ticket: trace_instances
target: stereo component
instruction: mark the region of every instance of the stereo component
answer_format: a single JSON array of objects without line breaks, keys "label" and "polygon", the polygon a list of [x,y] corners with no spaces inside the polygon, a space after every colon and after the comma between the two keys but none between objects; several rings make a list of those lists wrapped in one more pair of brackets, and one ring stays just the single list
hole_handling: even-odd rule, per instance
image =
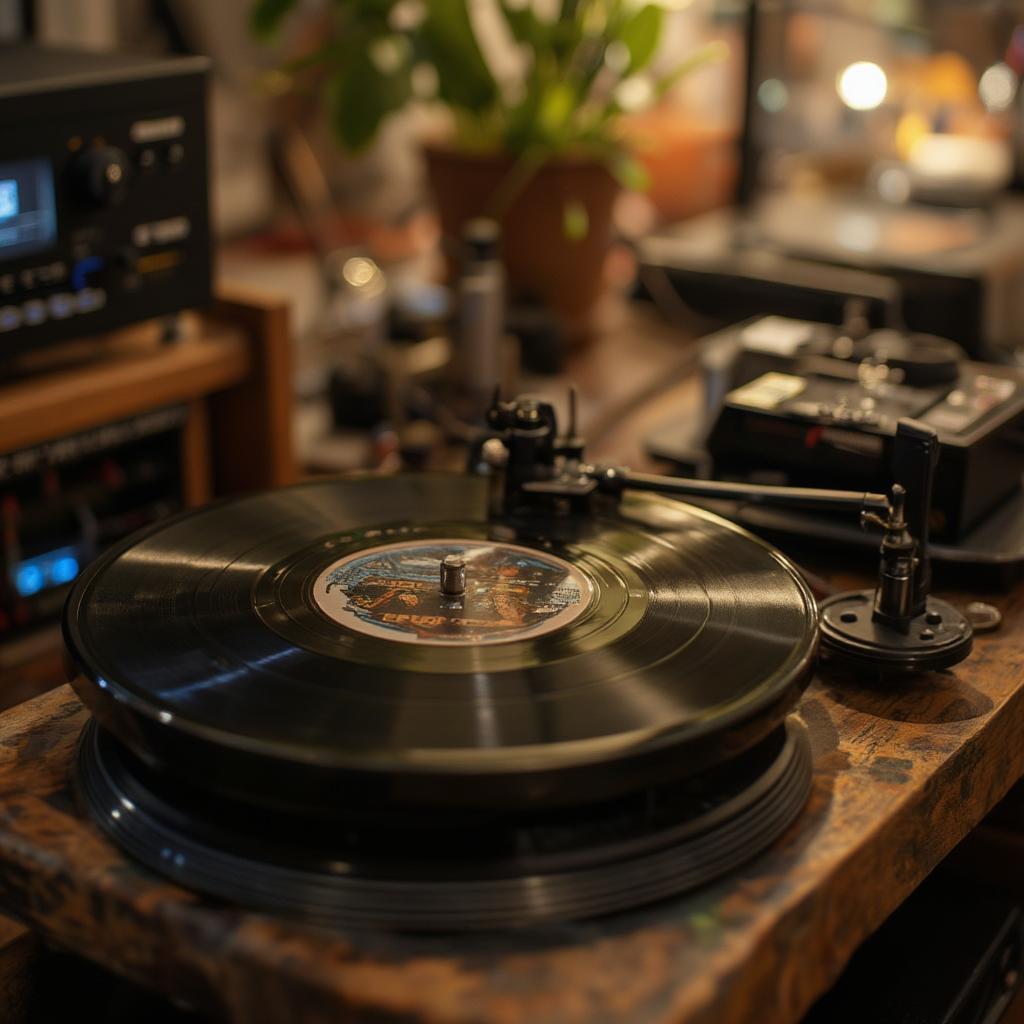
[{"label": "stereo component", "polygon": [[205,112],[207,58],[136,57],[57,50],[16,44],[0,46],[0,359],[49,343],[76,338],[208,303],[211,296]]}]

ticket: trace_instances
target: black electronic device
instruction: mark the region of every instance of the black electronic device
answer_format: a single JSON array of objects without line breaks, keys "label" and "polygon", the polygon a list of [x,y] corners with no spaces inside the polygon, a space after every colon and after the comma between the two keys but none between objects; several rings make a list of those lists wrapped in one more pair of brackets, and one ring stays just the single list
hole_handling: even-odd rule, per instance
[{"label": "black electronic device", "polygon": [[[957,347],[942,339],[879,329],[856,336],[841,327],[768,316],[711,335],[703,342],[707,406],[700,440],[716,477],[751,479],[769,475],[795,485],[884,488],[893,477],[894,440],[899,419],[913,418],[935,429],[941,449],[930,512],[930,528],[937,541],[958,541],[1019,491],[1024,464],[1024,374],[1014,368],[967,361]],[[687,457],[660,438],[650,444],[653,453],[685,463]]]},{"label": "black electronic device", "polygon": [[72,583],[84,567],[107,547],[144,526],[182,509],[181,439],[187,413],[185,406],[170,406],[83,432],[0,455],[0,643],[57,620]]},{"label": "black electronic device", "polygon": [[0,45],[0,359],[51,342],[75,338],[207,303],[212,296],[205,98],[208,61],[200,57],[140,57],[47,49],[24,44]]},{"label": "black electronic device", "polygon": [[639,258],[647,273],[664,275],[670,287],[694,310],[728,323],[766,314],[840,323],[845,302],[851,295],[865,300],[873,326],[901,327],[951,338],[976,359],[1013,360],[1013,353],[1024,345],[1020,302],[1024,291],[1024,201],[1007,196],[988,212],[897,207],[839,195],[809,199],[785,195],[764,198],[751,210],[719,210],[658,231],[638,243]]},{"label": "black electronic device", "polygon": [[[82,802],[104,830],[139,861],[187,886],[230,900],[331,925],[447,931],[515,927],[597,916],[684,892],[763,851],[798,814],[810,791],[809,745],[803,727],[789,715],[812,672],[820,635],[816,603],[801,575],[777,550],[716,516],[669,498],[722,486],[588,465],[572,422],[563,436],[549,402],[495,399],[487,415],[491,431],[470,454],[472,473],[319,481],[212,506],[137,534],[98,559],[77,581],[65,609],[64,630],[75,688],[94,715],[78,748],[77,779]],[[925,639],[915,619],[940,607],[928,593],[927,537],[913,538],[902,519],[932,477],[934,433],[904,424],[905,460],[911,502],[898,484],[887,495],[743,486],[753,500],[876,513],[886,526],[878,588],[851,640],[828,638],[830,657],[883,674],[948,666],[970,653],[971,625],[943,604],[944,627]]]}]

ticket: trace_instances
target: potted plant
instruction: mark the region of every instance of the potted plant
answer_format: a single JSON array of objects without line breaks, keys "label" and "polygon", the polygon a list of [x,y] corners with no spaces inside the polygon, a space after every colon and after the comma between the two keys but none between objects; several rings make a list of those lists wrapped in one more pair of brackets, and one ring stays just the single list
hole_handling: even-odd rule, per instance
[{"label": "potted plant", "polygon": [[[545,18],[526,0],[334,0],[318,47],[289,65],[292,73],[319,66],[333,128],[342,146],[353,153],[371,144],[382,121],[416,98],[438,102],[450,113],[447,136],[424,142],[428,173],[445,236],[457,239],[462,225],[473,216],[491,216],[502,222],[504,258],[511,294],[539,300],[560,316],[572,336],[583,333],[601,288],[603,264],[612,233],[611,209],[620,186],[643,187],[643,173],[622,142],[617,121],[623,112],[655,104],[685,73],[715,55],[710,47],[655,76],[651,71],[665,16],[660,4],[609,0],[558,0]],[[272,35],[298,0],[257,0],[251,11],[252,27],[263,38]],[[504,52],[506,60],[494,61],[494,51]]]}]

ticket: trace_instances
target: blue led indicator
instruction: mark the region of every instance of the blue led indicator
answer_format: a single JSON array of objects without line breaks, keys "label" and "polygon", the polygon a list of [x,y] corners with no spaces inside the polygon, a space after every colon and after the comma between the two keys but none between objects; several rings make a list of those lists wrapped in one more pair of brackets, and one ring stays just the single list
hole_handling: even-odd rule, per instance
[{"label": "blue led indicator", "polygon": [[49,576],[51,585],[59,585],[70,582],[79,574],[79,562],[74,556],[64,555],[54,559],[50,566]]},{"label": "blue led indicator", "polygon": [[20,596],[29,597],[38,593],[43,589],[60,586],[72,582],[77,576],[81,568],[81,563],[75,546],[67,546],[34,557],[24,561],[13,570],[13,577],[16,589]]},{"label": "blue led indicator", "polygon": [[44,587],[45,579],[42,569],[37,565],[29,563],[20,567],[16,575],[16,584],[18,592],[21,596],[26,597],[36,594]]}]

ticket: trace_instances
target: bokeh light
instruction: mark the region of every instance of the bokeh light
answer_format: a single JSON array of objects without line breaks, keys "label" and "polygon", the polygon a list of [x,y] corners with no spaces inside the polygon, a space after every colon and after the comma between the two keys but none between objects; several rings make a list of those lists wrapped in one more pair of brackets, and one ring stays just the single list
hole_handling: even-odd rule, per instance
[{"label": "bokeh light", "polygon": [[880,66],[872,62],[858,61],[845,68],[838,77],[837,86],[838,93],[843,102],[852,109],[860,111],[872,110],[880,106],[886,97],[888,85],[886,74]]}]

